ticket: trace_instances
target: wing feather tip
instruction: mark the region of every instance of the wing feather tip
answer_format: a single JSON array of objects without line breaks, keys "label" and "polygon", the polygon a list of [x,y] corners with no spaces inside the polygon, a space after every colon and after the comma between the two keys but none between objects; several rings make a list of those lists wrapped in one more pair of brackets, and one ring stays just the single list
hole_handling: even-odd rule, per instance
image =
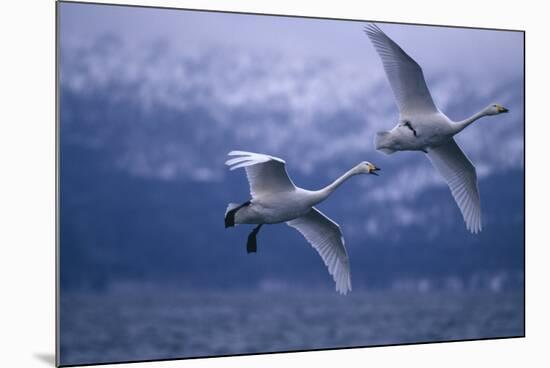
[{"label": "wing feather tip", "polygon": [[380,31],[380,29],[377,25],[376,23],[372,22],[367,22],[364,24],[364,28],[365,30],[376,31]]},{"label": "wing feather tip", "polygon": [[254,152],[238,150],[232,150],[226,155],[230,156],[243,155],[252,155],[256,154]]},{"label": "wing feather tip", "polygon": [[468,231],[473,234],[476,235],[482,232],[482,225],[480,220],[478,220],[474,222],[466,222],[466,226]]},{"label": "wing feather tip", "polygon": [[368,35],[377,36],[375,35],[379,32],[379,28],[377,28],[375,24],[371,23],[366,23],[363,28],[363,31]]},{"label": "wing feather tip", "polygon": [[256,161],[256,163],[266,162],[271,160],[280,162],[281,163],[286,164],[285,160],[281,159],[281,158],[265,154],[253,152],[236,150],[232,150],[226,155],[231,156],[242,156],[238,157],[232,160],[237,160],[241,159],[243,160],[248,159]]},{"label": "wing feather tip", "polygon": [[[348,283],[349,284],[342,285],[338,285],[336,286],[336,290],[339,294],[344,296],[351,292],[352,290],[351,283]],[[349,282],[349,280],[347,281]]]}]

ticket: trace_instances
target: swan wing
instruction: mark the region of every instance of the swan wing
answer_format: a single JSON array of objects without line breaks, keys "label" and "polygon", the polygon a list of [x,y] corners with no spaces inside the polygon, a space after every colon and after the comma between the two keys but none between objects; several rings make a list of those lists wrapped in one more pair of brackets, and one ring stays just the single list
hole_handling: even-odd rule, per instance
[{"label": "swan wing", "polygon": [[226,165],[230,166],[230,170],[244,167],[246,171],[247,177],[249,183],[251,196],[254,198],[262,195],[284,191],[294,190],[295,186],[288,175],[285,166],[285,161],[279,158],[263,154],[243,151],[232,151],[227,155],[236,157],[226,160]]},{"label": "swan wing", "polygon": [[431,95],[426,84],[422,69],[401,47],[392,40],[375,24],[367,24],[364,29],[376,50],[381,60],[395,97],[401,115],[410,116],[419,113],[425,113],[438,112]]},{"label": "swan wing", "polygon": [[287,222],[288,225],[298,230],[317,251],[322,258],[336,284],[336,290],[340,293],[345,295],[351,288],[350,269],[348,256],[344,244],[343,236],[339,225],[315,208],[311,208],[313,209],[305,215]]},{"label": "swan wing", "polygon": [[447,183],[456,202],[462,214],[468,230],[475,234],[482,230],[480,197],[478,187],[476,169],[457,144],[452,138],[451,141],[443,145],[429,149],[428,156],[433,165],[441,174]]}]

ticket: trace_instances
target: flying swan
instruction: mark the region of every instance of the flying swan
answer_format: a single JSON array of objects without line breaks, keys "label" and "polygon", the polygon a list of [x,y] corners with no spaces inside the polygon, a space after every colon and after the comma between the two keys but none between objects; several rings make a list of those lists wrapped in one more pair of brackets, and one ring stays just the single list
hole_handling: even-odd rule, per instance
[{"label": "flying swan", "polygon": [[368,24],[364,29],[380,57],[400,112],[399,122],[391,131],[378,132],[375,138],[376,149],[388,154],[398,151],[421,151],[426,153],[434,167],[443,177],[447,183],[464,219],[467,229],[475,235],[482,230],[480,198],[475,167],[452,138],[480,117],[509,112],[506,108],[498,104],[492,104],[465,120],[458,122],[453,122],[435,106],[425,81],[421,67],[375,24]]},{"label": "flying swan", "polygon": [[362,162],[321,190],[312,191],[296,187],[288,175],[285,166],[285,161],[279,158],[263,154],[240,151],[232,151],[227,155],[235,157],[225,161],[231,170],[243,167],[245,168],[250,188],[251,199],[243,204],[229,203],[225,215],[225,227],[231,227],[237,224],[258,224],[248,236],[247,247],[247,253],[256,252],[256,236],[263,224],[275,224],[285,222],[290,226],[298,230],[317,251],[322,258],[336,284],[336,289],[339,293],[344,294],[351,290],[349,260],[344,244],[343,236],[339,225],[313,206],[325,199],[344,182],[352,176],[360,174],[375,174],[380,169],[368,162]]}]

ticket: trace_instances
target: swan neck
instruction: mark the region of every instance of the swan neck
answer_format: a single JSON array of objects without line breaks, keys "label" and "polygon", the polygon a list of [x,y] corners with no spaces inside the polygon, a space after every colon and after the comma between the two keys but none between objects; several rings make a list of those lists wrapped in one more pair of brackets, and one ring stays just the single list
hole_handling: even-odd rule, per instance
[{"label": "swan neck", "polygon": [[455,134],[458,133],[477,120],[482,117],[487,115],[485,111],[486,110],[483,110],[479,112],[466,119],[455,124],[456,131]]},{"label": "swan neck", "polygon": [[357,174],[355,168],[352,168],[323,189],[316,191],[317,199],[316,204],[324,200],[349,178]]}]

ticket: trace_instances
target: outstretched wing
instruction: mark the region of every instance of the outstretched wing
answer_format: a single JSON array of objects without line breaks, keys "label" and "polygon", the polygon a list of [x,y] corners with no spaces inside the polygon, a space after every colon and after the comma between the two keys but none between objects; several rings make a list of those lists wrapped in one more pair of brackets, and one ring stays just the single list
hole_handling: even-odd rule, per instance
[{"label": "outstretched wing", "polygon": [[226,165],[230,166],[230,170],[232,170],[243,167],[245,168],[250,187],[250,193],[253,198],[263,195],[277,192],[294,190],[295,186],[287,174],[285,166],[285,161],[279,158],[263,154],[241,151],[232,151],[227,155],[235,157],[226,161]]},{"label": "outstretched wing", "polygon": [[367,24],[364,30],[370,39],[381,59],[401,114],[408,116],[419,113],[439,112],[427,87],[421,67],[377,26],[374,24]]},{"label": "outstretched wing", "polygon": [[291,221],[286,222],[288,225],[298,230],[317,251],[322,258],[336,284],[336,290],[340,293],[345,295],[349,291],[351,291],[351,284],[349,262],[348,256],[344,244],[344,240],[339,225],[326,216],[316,208],[312,208],[312,210],[305,215]]},{"label": "outstretched wing", "polygon": [[462,151],[455,141],[452,138],[451,141],[443,145],[429,149],[428,155],[433,165],[441,174],[447,183],[456,202],[461,211],[468,230],[475,234],[482,230],[480,197],[478,188],[476,171],[474,166]]}]

